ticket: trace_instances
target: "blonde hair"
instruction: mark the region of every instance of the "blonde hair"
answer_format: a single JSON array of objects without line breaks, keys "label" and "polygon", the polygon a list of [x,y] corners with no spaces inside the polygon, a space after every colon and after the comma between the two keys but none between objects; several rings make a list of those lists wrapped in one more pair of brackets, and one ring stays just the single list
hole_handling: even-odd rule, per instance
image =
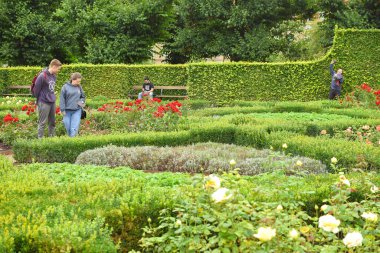
[{"label": "blonde hair", "polygon": [[82,75],[78,72],[74,72],[76,73],[72,73],[70,77],[70,82],[72,82],[74,80],[81,79],[82,77]]},{"label": "blonde hair", "polygon": [[49,67],[55,66],[59,67],[63,65],[62,64],[58,59],[54,59],[50,62]]}]

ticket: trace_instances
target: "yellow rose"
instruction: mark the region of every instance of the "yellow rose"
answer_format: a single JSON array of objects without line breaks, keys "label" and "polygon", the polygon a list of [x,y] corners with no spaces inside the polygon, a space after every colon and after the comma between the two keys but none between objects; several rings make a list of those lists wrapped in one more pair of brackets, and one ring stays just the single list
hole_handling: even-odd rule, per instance
[{"label": "yellow rose", "polygon": [[301,233],[305,235],[310,231],[310,227],[306,226],[304,226],[300,228]]},{"label": "yellow rose", "polygon": [[217,176],[211,174],[210,176],[209,174],[209,176],[205,178],[205,185],[204,185],[206,189],[211,188],[218,189],[220,186],[221,185],[220,180]]}]

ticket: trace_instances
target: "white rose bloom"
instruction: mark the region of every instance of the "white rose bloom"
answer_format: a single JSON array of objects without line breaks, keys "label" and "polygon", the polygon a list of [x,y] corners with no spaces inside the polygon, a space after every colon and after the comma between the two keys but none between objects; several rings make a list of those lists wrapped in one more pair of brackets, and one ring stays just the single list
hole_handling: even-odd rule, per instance
[{"label": "white rose bloom", "polygon": [[322,205],[320,209],[322,210],[320,211],[325,211],[329,206],[325,204],[323,205]]},{"label": "white rose bloom", "polygon": [[227,188],[219,188],[218,190],[213,193],[211,197],[214,201],[216,203],[218,203],[228,199],[232,197],[232,194],[227,195],[228,190],[229,191]]},{"label": "white rose bloom", "polygon": [[332,157],[331,159],[331,163],[334,164],[336,164],[338,161],[336,157]]},{"label": "white rose bloom", "polygon": [[286,143],[285,142],[282,146],[282,148],[287,149],[288,147]]},{"label": "white rose bloom", "polygon": [[366,125],[362,126],[362,129],[365,130],[369,130],[370,128],[370,126],[369,125]]},{"label": "white rose bloom", "polygon": [[181,226],[182,224],[181,220],[177,219],[175,223],[176,226]]},{"label": "white rose bloom", "polygon": [[293,229],[289,232],[289,236],[291,239],[295,239],[299,237],[299,232],[295,229]]},{"label": "white rose bloom", "polygon": [[361,233],[359,232],[351,232],[353,233],[348,233],[343,240],[343,243],[349,248],[353,247],[360,246],[362,245],[363,237]]},{"label": "white rose bloom", "polygon": [[281,204],[277,206],[276,210],[278,211],[282,211],[283,210],[283,206]]},{"label": "white rose bloom", "polygon": [[346,185],[349,186],[350,186],[350,183],[348,179],[345,179],[347,178],[343,175],[339,175],[341,176],[339,177],[341,182]]},{"label": "white rose bloom", "polygon": [[322,216],[319,219],[319,227],[328,232],[338,233],[339,232],[339,228],[338,227],[340,224],[340,220],[338,220],[333,216],[329,214]]},{"label": "white rose bloom", "polygon": [[209,176],[205,178],[205,188],[211,188],[218,189],[220,186],[221,185],[220,180],[218,177],[212,174],[210,175]]},{"label": "white rose bloom", "polygon": [[300,167],[301,166],[304,164],[299,160],[296,162],[296,165]]},{"label": "white rose bloom", "polygon": [[378,218],[377,214],[369,212],[365,212],[360,216],[367,220],[373,222],[377,222]]},{"label": "white rose bloom", "polygon": [[269,227],[260,227],[257,234],[254,234],[254,237],[258,238],[260,241],[264,242],[269,241],[274,237],[276,236],[276,229],[273,229]]},{"label": "white rose bloom", "polygon": [[380,190],[379,189],[377,186],[373,185],[370,190],[371,190],[372,193],[375,193]]},{"label": "white rose bloom", "polygon": [[230,159],[230,164],[231,166],[235,166],[236,165],[236,161],[232,159],[231,161]]}]

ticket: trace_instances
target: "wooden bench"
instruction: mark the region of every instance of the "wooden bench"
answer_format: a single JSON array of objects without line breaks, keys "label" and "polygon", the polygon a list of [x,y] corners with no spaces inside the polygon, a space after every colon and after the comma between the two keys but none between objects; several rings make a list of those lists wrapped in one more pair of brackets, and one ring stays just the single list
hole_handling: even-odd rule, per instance
[{"label": "wooden bench", "polygon": [[2,94],[2,96],[32,96],[31,92],[30,91],[30,85],[13,85],[6,87],[7,92],[8,91],[17,90],[22,90],[25,92],[20,94],[16,93]]},{"label": "wooden bench", "polygon": [[[163,94],[163,90],[187,90],[187,87],[185,86],[154,86],[154,96],[158,98],[181,98],[186,99],[188,98],[187,94],[185,95],[169,95]],[[133,85],[133,90],[138,92],[142,91],[142,85],[135,85],[134,87]],[[133,94],[129,96],[132,97],[136,97],[139,95],[135,94]],[[160,90],[160,92],[156,92],[159,90]]]}]

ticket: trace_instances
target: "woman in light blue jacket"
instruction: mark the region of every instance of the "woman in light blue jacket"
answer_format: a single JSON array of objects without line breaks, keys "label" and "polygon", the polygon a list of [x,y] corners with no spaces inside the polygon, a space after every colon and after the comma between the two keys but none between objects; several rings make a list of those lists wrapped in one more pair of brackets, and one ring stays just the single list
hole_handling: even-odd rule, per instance
[{"label": "woman in light blue jacket", "polygon": [[71,74],[70,82],[65,83],[62,88],[60,96],[60,109],[63,116],[63,122],[66,129],[67,133],[71,138],[77,135],[79,130],[82,110],[85,104],[85,95],[82,88],[80,84],[82,77],[80,73]]}]

